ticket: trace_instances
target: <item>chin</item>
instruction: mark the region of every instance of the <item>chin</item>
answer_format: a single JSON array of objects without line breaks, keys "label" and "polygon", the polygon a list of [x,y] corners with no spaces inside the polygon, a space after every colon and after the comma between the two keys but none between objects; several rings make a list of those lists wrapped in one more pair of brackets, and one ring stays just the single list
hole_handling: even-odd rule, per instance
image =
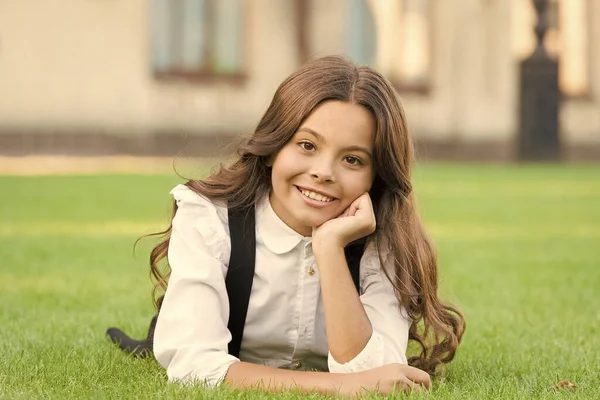
[{"label": "chin", "polygon": [[305,215],[298,219],[302,221],[303,225],[313,227],[317,227],[334,218],[335,217],[319,217],[312,215]]}]

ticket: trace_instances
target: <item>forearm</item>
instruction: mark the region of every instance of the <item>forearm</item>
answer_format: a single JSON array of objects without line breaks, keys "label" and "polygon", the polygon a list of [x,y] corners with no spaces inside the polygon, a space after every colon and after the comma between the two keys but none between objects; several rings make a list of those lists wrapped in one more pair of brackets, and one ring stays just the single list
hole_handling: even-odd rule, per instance
[{"label": "forearm", "polygon": [[369,319],[365,311],[350,275],[343,248],[334,245],[322,247],[328,250],[315,254],[319,270],[325,315],[327,338],[330,353],[338,363],[345,363],[355,358],[364,348],[371,337],[373,330]]},{"label": "forearm", "polygon": [[346,395],[352,394],[356,381],[355,374],[341,374],[322,372],[298,371],[278,369],[270,367],[243,362],[236,362],[230,366],[225,377],[225,383],[233,387],[240,388],[257,388],[275,392],[290,389],[295,389],[305,393],[317,392],[322,394],[335,395],[339,394]]}]

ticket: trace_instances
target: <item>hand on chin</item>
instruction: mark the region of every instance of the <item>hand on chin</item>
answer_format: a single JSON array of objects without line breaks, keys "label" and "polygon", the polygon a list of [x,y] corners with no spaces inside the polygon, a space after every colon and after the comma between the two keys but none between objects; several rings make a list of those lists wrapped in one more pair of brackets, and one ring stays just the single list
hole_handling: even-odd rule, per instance
[{"label": "hand on chin", "polygon": [[319,226],[313,227],[313,251],[325,250],[331,246],[343,248],[350,243],[374,232],[376,227],[375,217],[370,197],[368,192],[356,198],[344,212],[335,218],[328,220]]}]

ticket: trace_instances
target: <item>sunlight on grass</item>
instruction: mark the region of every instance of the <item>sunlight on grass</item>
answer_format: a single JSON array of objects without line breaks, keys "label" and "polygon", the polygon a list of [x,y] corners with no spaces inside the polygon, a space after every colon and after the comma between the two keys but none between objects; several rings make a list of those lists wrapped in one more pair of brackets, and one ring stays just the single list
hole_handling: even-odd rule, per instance
[{"label": "sunlight on grass", "polygon": [[158,221],[152,222],[112,221],[92,221],[88,222],[26,222],[4,223],[0,228],[0,236],[14,237],[15,236],[43,236],[47,235],[68,236],[97,236],[101,237],[122,236],[140,236],[158,232],[167,228],[167,225]]},{"label": "sunlight on grass", "polygon": [[[456,358],[435,381],[432,394],[395,397],[438,399],[595,399],[600,398],[600,269],[600,169],[596,166],[491,166],[435,165],[419,167],[415,173],[415,190],[423,217],[439,251],[441,295],[463,309],[469,326]],[[161,398],[202,399],[206,398],[289,399],[306,398],[295,392],[268,394],[259,391],[241,392],[222,387],[216,391],[166,384],[165,373],[154,360],[135,360],[117,351],[103,336],[108,326],[118,326],[141,338],[154,311],[149,300],[151,285],[147,263],[148,252],[156,238],[144,239],[134,254],[133,245],[137,237],[167,228],[172,206],[169,190],[182,180],[175,176],[99,176],[0,177],[0,355],[0,398]],[[580,387],[575,391],[552,392],[554,385],[565,378]]]},{"label": "sunlight on grass", "polygon": [[[517,240],[540,239],[579,238],[600,239],[600,226],[591,224],[587,225],[579,225],[568,231],[559,226],[554,225],[529,227],[509,226],[485,224],[443,224],[432,222],[427,225],[427,229],[434,239],[479,240],[510,238]],[[163,231],[168,226],[158,221],[152,222],[113,221],[98,221],[96,222],[26,222],[4,223],[0,228],[0,237],[31,237],[52,235],[59,236],[132,237],[137,237]]]}]

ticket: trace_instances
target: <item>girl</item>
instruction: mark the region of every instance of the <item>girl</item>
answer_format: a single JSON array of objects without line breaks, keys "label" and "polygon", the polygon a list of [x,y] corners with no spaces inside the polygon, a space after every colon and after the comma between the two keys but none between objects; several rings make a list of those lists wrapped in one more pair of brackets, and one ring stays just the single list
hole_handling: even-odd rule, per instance
[{"label": "girl", "polygon": [[[389,82],[369,67],[357,67],[340,57],[325,57],[308,63],[282,83],[251,137],[239,148],[237,158],[204,180],[192,180],[173,189],[174,216],[165,238],[151,253],[151,269],[158,281],[155,289],[166,289],[154,334],[154,354],[161,365],[165,367],[170,381],[201,382],[214,386],[222,382],[238,388],[261,386],[271,391],[294,387],[302,391],[354,395],[366,389],[387,393],[397,387],[416,389],[430,386],[429,374],[440,364],[452,361],[465,328],[463,314],[438,300],[436,255],[417,214],[410,182],[413,148],[400,100]],[[229,354],[229,305],[225,281],[231,249],[227,208],[245,209],[255,206],[256,241],[256,264],[239,358]],[[343,248],[359,239],[367,243],[360,264],[360,294],[355,289]],[[421,353],[406,360],[407,341],[415,340]],[[167,256],[170,271],[159,271],[158,263]]]}]

